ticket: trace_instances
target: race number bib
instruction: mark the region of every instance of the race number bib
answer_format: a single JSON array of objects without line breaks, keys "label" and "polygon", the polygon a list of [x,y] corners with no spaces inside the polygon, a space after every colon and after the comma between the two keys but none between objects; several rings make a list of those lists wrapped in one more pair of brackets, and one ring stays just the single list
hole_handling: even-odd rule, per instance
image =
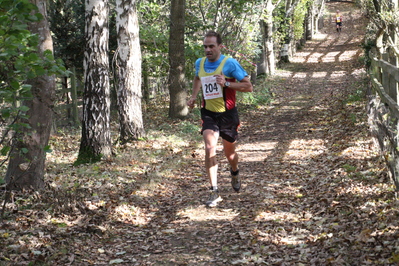
[{"label": "race number bib", "polygon": [[204,99],[209,100],[207,99],[212,99],[219,98],[223,97],[223,92],[222,87],[218,84],[216,82],[216,77],[212,76],[208,76],[204,77],[201,77],[202,88],[203,92]]}]

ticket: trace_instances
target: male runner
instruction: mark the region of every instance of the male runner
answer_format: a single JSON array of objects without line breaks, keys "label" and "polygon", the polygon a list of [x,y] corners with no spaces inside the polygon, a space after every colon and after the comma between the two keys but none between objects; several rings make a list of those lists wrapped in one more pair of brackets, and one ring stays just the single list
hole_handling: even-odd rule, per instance
[{"label": "male runner", "polygon": [[205,202],[208,207],[215,207],[222,199],[219,195],[217,180],[217,176],[218,164],[216,156],[216,149],[219,136],[221,136],[224,150],[224,154],[230,164],[231,184],[235,191],[238,193],[241,187],[241,182],[239,176],[238,159],[238,155],[235,149],[235,145],[238,134],[238,128],[240,124],[236,104],[236,92],[252,92],[253,88],[246,72],[235,59],[227,57],[221,53],[222,43],[222,39],[220,35],[213,31],[209,31],[205,36],[203,43],[206,57],[200,58],[195,62],[196,74],[193,83],[193,90],[192,95],[187,103],[189,107],[193,108],[197,97],[200,91],[202,92],[202,106],[201,110],[202,128],[201,132],[205,143],[205,166],[210,185],[210,195],[209,200]]}]

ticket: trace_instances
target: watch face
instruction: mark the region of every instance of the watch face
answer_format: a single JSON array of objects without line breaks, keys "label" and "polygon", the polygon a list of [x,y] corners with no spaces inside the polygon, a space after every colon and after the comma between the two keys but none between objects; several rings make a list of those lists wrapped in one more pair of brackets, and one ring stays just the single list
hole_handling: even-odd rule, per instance
[{"label": "watch face", "polygon": [[230,82],[226,81],[224,85],[226,86],[224,87],[229,87],[230,86]]}]

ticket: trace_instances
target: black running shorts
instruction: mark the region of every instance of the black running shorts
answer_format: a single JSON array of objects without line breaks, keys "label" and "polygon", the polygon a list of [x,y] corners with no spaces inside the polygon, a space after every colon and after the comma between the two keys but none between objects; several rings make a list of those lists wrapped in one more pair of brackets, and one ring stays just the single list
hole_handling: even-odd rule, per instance
[{"label": "black running shorts", "polygon": [[202,127],[201,134],[202,134],[204,130],[209,129],[216,131],[214,132],[219,132],[220,136],[225,140],[233,144],[237,140],[238,134],[238,130],[240,123],[237,108],[233,108],[233,109],[220,113],[210,111],[203,108],[201,110]]}]

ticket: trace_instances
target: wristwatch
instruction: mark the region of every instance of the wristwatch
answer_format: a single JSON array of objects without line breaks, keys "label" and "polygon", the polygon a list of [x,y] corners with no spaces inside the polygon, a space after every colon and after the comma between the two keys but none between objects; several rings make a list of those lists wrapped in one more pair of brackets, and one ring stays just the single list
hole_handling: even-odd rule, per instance
[{"label": "wristwatch", "polygon": [[230,82],[227,81],[224,83],[224,87],[229,87],[230,86]]}]

